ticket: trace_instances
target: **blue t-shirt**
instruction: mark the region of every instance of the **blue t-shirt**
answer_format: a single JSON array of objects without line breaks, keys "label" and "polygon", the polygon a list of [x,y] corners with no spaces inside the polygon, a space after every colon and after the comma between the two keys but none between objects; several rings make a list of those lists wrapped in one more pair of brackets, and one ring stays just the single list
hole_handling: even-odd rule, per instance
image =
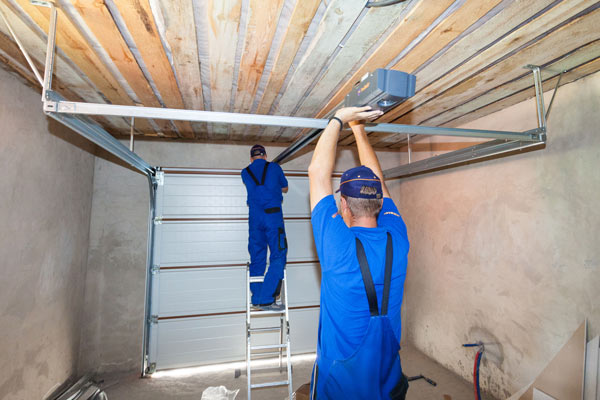
[{"label": "blue t-shirt", "polygon": [[377,228],[348,227],[339,214],[333,195],[329,195],[321,200],[312,211],[312,220],[314,239],[322,270],[319,345],[321,354],[331,359],[344,359],[352,355],[359,346],[368,327],[370,316],[368,301],[356,253],[356,236],[363,244],[377,294],[379,310],[381,310],[385,265],[387,232],[391,233],[393,244],[393,264],[388,313],[391,324],[399,344],[401,336],[401,308],[409,245],[405,224],[391,198],[385,198],[379,215]]},{"label": "blue t-shirt", "polygon": [[[276,163],[271,162],[269,164],[265,179],[264,185],[257,186],[252,178],[245,169],[240,173],[247,190],[247,204],[251,207],[260,207],[265,208],[282,206],[283,197],[281,189],[287,187],[288,183],[280,166]],[[266,161],[263,159],[256,159],[248,166],[260,184]]]}]

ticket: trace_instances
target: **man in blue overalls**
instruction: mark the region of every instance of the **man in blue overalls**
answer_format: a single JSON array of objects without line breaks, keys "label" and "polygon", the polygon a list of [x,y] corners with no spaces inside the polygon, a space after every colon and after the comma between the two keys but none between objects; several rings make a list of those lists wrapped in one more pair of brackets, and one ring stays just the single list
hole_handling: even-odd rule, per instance
[{"label": "man in blue overalls", "polygon": [[267,246],[270,252],[269,267],[263,283],[251,283],[252,304],[265,308],[274,307],[275,298],[279,295],[287,253],[287,243],[281,205],[283,200],[282,193],[286,193],[288,189],[288,183],[280,166],[276,163],[270,163],[266,161],[266,152],[264,147],[258,144],[252,147],[250,152],[251,164],[240,173],[247,190],[247,204],[249,208],[249,241],[248,248],[250,255],[250,276],[262,276],[266,270]]},{"label": "man in blue overalls", "polygon": [[[314,239],[321,266],[322,277],[317,355],[311,383],[311,400],[366,399],[405,399],[408,383],[402,372],[399,354],[401,330],[401,306],[409,245],[405,225],[382,179],[383,174],[377,158],[368,140],[364,127],[358,120],[371,120],[381,115],[381,111],[369,111],[370,107],[351,107],[338,110],[325,129],[318,142],[309,168],[310,198]],[[342,175],[339,190],[341,195],[339,212],[332,191],[331,178],[335,162],[336,146],[342,126],[349,122],[354,133],[362,166],[350,169]]]}]

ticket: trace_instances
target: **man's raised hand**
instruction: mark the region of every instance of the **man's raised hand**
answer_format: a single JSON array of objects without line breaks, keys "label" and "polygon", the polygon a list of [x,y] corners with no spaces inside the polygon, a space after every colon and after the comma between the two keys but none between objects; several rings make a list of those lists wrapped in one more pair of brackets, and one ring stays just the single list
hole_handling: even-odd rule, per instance
[{"label": "man's raised hand", "polygon": [[339,118],[343,123],[347,123],[352,121],[363,120],[371,121],[377,118],[384,113],[380,110],[371,110],[371,106],[367,106],[363,107],[348,107],[339,109],[335,114],[335,117]]}]

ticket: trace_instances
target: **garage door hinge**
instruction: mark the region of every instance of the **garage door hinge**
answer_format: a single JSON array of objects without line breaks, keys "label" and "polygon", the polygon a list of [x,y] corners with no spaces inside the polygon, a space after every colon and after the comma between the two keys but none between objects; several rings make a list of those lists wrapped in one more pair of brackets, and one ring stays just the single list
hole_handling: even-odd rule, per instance
[{"label": "garage door hinge", "polygon": [[164,184],[164,172],[162,171],[157,171],[156,174],[156,182],[158,186],[163,186]]},{"label": "garage door hinge", "polygon": [[160,272],[160,266],[158,265],[153,265],[151,268],[151,274],[154,275],[155,275]]},{"label": "garage door hinge", "polygon": [[158,216],[154,218],[154,223],[157,225],[162,224],[162,217],[160,216]]},{"label": "garage door hinge", "polygon": [[157,324],[158,322],[158,315],[152,315],[148,318],[148,322],[151,324]]}]

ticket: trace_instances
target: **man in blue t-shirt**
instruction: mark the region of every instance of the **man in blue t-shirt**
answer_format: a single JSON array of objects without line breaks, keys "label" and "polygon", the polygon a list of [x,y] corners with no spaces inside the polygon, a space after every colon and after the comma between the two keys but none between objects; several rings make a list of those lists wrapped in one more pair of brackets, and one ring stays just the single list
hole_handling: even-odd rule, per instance
[{"label": "man in blue t-shirt", "polygon": [[[383,174],[376,155],[369,143],[364,127],[358,120],[371,120],[381,115],[381,111],[370,111],[370,107],[351,107],[338,110],[327,126],[317,143],[309,169],[310,193],[313,233],[322,273],[320,311],[317,354],[311,385],[311,399],[404,399],[409,384],[402,372],[399,355],[401,331],[401,308],[409,245],[405,225],[382,179]],[[334,198],[331,181],[339,133],[344,123],[349,123],[355,136],[361,166],[346,171],[342,176],[338,190],[341,194],[339,211]]]},{"label": "man in blue t-shirt", "polygon": [[288,183],[280,166],[276,163],[270,163],[266,161],[266,150],[262,145],[256,144],[250,150],[251,164],[240,173],[247,190],[247,204],[249,208],[249,239],[248,248],[250,255],[250,276],[261,276],[265,274],[267,253],[267,246],[270,252],[269,267],[263,283],[251,283],[252,303],[264,309],[275,309],[274,301],[279,294],[287,253],[287,242],[281,206],[283,199],[282,193],[288,192]]}]

